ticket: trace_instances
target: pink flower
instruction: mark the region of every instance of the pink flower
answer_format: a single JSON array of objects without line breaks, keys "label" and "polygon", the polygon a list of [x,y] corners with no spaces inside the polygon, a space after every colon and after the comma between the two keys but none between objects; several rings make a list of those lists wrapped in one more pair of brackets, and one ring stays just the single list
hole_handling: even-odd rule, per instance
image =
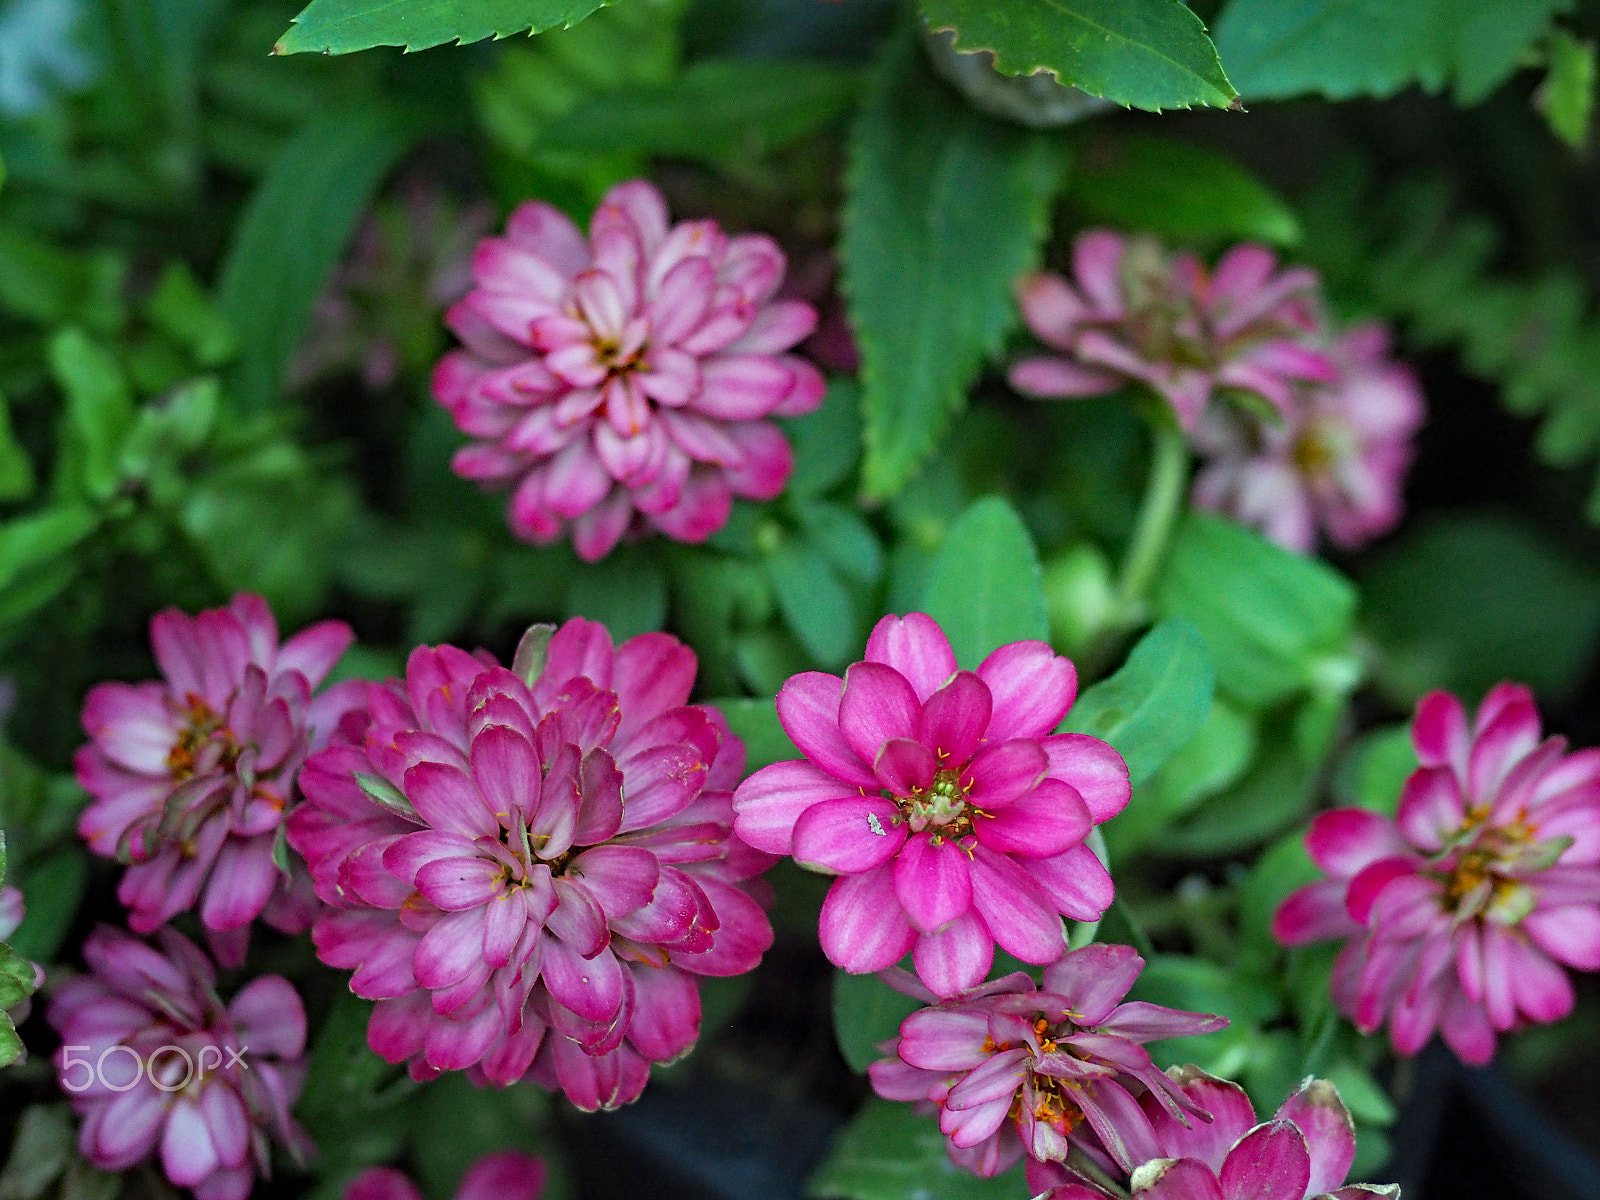
[{"label": "pink flower", "polygon": [[771,764],[744,781],[735,793],[736,831],[750,845],[837,876],[821,912],[820,938],[828,959],[849,972],[878,972],[913,951],[917,974],[936,994],[948,996],[974,986],[988,974],[996,943],[1024,962],[1051,963],[1067,951],[1060,916],[1096,920],[1113,900],[1111,877],[1084,841],[1093,827],[1123,809],[1129,797],[1129,774],[1119,754],[1103,741],[1077,734],[1052,734],[1076,698],[1076,669],[1042,641],[1013,642],[992,652],[975,671],[958,671],[950,643],[932,618],[915,613],[880,620],[867,643],[866,660],[849,666],[844,679],[814,671],[789,678],[775,700],[782,726],[807,759]]},{"label": "pink flower", "polygon": [[1575,997],[1562,964],[1582,970],[1600,970],[1600,749],[1567,754],[1564,738],[1540,739],[1541,722],[1528,690],[1503,683],[1488,693],[1472,725],[1458,699],[1441,692],[1430,693],[1418,705],[1411,736],[1421,766],[1407,779],[1395,819],[1354,808],[1319,815],[1306,837],[1307,849],[1327,879],[1295,891],[1275,914],[1274,934],[1288,945],[1335,938],[1348,939],[1336,962],[1332,987],[1339,1008],[1367,1033],[1386,1023],[1396,1052],[1414,1056],[1437,1030],[1463,1060],[1480,1065],[1493,1057],[1497,1032],[1560,1019],[1571,1010]]},{"label": "pink flower", "polygon": [[[467,1169],[452,1200],[538,1200],[545,1187],[547,1172],[543,1159],[517,1151],[503,1151],[485,1155]],[[366,1169],[346,1186],[342,1200],[425,1200],[414,1183],[403,1173],[395,1168],[380,1166]]]},{"label": "pink flower", "polygon": [[1403,513],[1402,488],[1412,457],[1412,439],[1424,420],[1426,407],[1414,373],[1404,364],[1388,359],[1388,332],[1378,324],[1353,328],[1328,346],[1327,355],[1339,372],[1336,380],[1295,388],[1290,408],[1276,422],[1263,422],[1237,410],[1209,407],[1192,433],[1197,449],[1210,460],[1195,480],[1192,499],[1197,506],[1228,513],[1292,550],[1313,551],[1319,528],[1340,548],[1355,549],[1395,527]]},{"label": "pink flower", "polygon": [[1012,366],[1009,379],[1015,389],[1037,397],[1084,397],[1112,392],[1130,381],[1142,382],[1170,403],[1184,429],[1192,428],[1218,388],[1235,388],[1258,394],[1282,412],[1289,409],[1292,380],[1331,380],[1333,366],[1305,343],[1305,336],[1317,328],[1316,275],[1304,268],[1278,270],[1276,256],[1264,247],[1245,243],[1228,250],[1211,272],[1192,254],[1168,254],[1153,242],[1100,229],[1080,234],[1074,247],[1073,282],[1048,271],[1023,278],[1018,295],[1027,325],[1044,343],[1066,355],[1028,358]]},{"label": "pink flower", "polygon": [[772,239],[759,235],[726,236],[712,220],[670,224],[665,202],[653,186],[638,179],[612,188],[595,213],[587,240],[564,214],[544,203],[527,202],[512,215],[503,238],[482,241],[474,258],[475,289],[448,313],[448,324],[466,345],[441,361],[434,375],[435,395],[474,442],[454,457],[456,473],[489,485],[515,485],[508,510],[512,532],[529,541],[549,543],[569,529],[579,556],[591,561],[605,556],[625,533],[652,528],[681,541],[700,542],[726,523],[733,495],[764,501],[781,493],[793,465],[790,444],[769,417],[801,415],[819,405],[825,384],[814,366],[786,352],[813,331],[817,315],[807,302],[773,299],[785,271],[785,258]]},{"label": "pink flower", "polygon": [[[1364,1185],[1342,1186],[1356,1151],[1353,1123],[1335,1088],[1326,1081],[1309,1079],[1279,1108],[1272,1121],[1258,1124],[1250,1100],[1240,1086],[1208,1075],[1192,1066],[1170,1070],[1168,1088],[1179,1092],[1185,1109],[1209,1113],[1210,1120],[1188,1120],[1167,1101],[1167,1092],[1151,1090],[1140,1097],[1139,1108],[1148,1119],[1155,1154],[1116,1180],[1136,1197],[1153,1200],[1373,1200],[1383,1197],[1398,1200],[1398,1187]],[[1046,1200],[1105,1200],[1109,1192],[1060,1163],[1028,1164],[1029,1191],[1045,1194]]]},{"label": "pink flower", "polygon": [[413,652],[405,680],[370,686],[367,710],[345,721],[350,740],[316,754],[302,773],[306,800],[289,818],[289,842],[306,857],[318,894],[332,906],[318,920],[312,935],[323,962],[353,970],[352,990],[378,1002],[368,1028],[371,1047],[390,1061],[408,1060],[414,1077],[470,1067],[476,1080],[509,1085],[527,1072],[587,1110],[627,1103],[643,1089],[650,1063],[674,1060],[693,1046],[700,1021],[697,975],[737,975],[753,968],[773,938],[765,914],[750,893],[770,860],[732,838],[731,788],[743,770],[743,747],[714,709],[687,706],[697,666],[693,652],[666,634],[643,634],[615,649],[604,626],[575,617],[549,639],[547,658],[528,669],[531,680],[449,646]]},{"label": "pink flower", "polygon": [[869,1075],[876,1092],[887,1099],[933,1103],[953,1161],[979,1175],[992,1177],[1025,1156],[1041,1161],[1064,1160],[1074,1147],[1109,1159],[1127,1172],[1157,1152],[1149,1114],[1134,1098],[1147,1093],[1178,1122],[1191,1120],[1184,1112],[1204,1113],[1153,1064],[1142,1042],[1212,1032],[1228,1025],[1223,1018],[1121,1000],[1143,969],[1144,962],[1130,947],[1095,944],[1071,952],[1045,969],[1042,990],[1021,971],[964,993],[946,1003],[915,1012],[902,1023],[898,1040],[883,1047],[895,1056],[872,1064]]},{"label": "pink flower", "polygon": [[91,973],[63,983],[49,1004],[48,1018],[65,1043],[55,1056],[58,1080],[82,1119],[78,1146],[86,1159],[105,1171],[125,1171],[157,1152],[168,1181],[192,1190],[199,1200],[245,1200],[258,1177],[270,1176],[269,1141],[278,1141],[300,1159],[311,1151],[310,1141],[289,1114],[302,1086],[306,1024],[300,996],[279,976],[255,977],[225,1008],[215,991],[215,969],[198,947],[168,927],[157,934],[158,951],[118,929],[100,925],[86,940],[83,953]]},{"label": "pink flower", "polygon": [[351,641],[351,629],[339,621],[319,622],[280,646],[274,617],[262,597],[242,593],[226,608],[205,611],[193,618],[170,608],[151,619],[151,643],[165,679],[134,684],[112,682],[96,685],[86,699],[81,721],[91,741],[75,755],[75,776],[94,800],[79,818],[78,830],[94,852],[130,863],[117,890],[135,932],[149,933],[198,903],[200,918],[223,965],[242,962],[250,923],[259,916],[282,932],[301,932],[310,925],[310,887],[279,870],[272,853],[284,812],[294,800],[296,775],[308,751],[323,744],[347,706],[360,695],[356,685],[341,685],[312,696]]}]

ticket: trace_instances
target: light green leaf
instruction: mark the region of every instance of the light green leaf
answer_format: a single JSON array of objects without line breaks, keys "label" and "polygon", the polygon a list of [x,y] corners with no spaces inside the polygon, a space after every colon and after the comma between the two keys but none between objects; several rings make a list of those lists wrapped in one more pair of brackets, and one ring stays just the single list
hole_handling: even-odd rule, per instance
[{"label": "light green leaf", "polygon": [[380,46],[400,46],[412,51],[452,42],[466,44],[490,37],[501,38],[525,31],[536,33],[578,23],[608,0],[312,0],[274,47],[274,54],[309,52],[342,54]]},{"label": "light green leaf", "polygon": [[944,1138],[932,1116],[917,1115],[909,1105],[870,1098],[835,1143],[832,1152],[806,1186],[809,1197],[860,1200],[1010,1200],[1027,1193],[1020,1164],[989,1180],[974,1175],[950,1162]]},{"label": "light green leaf", "polygon": [[1594,100],[1596,76],[1596,54],[1594,41],[1576,37],[1562,28],[1553,29],[1547,46],[1548,72],[1546,79],[1533,97],[1554,132],[1575,149],[1580,149],[1587,143]]},{"label": "light green leaf", "polygon": [[37,1200],[60,1175],[74,1156],[74,1122],[67,1104],[33,1104],[24,1109],[17,1124],[10,1155],[0,1176],[0,1200]]},{"label": "light green leaf", "polygon": [[145,315],[162,331],[189,350],[201,367],[214,367],[228,360],[236,352],[237,344],[232,329],[184,262],[178,260],[169,264],[144,305]]},{"label": "light green leaf", "polygon": [[882,1057],[877,1044],[897,1036],[900,1024],[908,1016],[923,1006],[921,1001],[892,989],[873,974],[852,974],[836,968],[833,977],[832,1006],[835,1037],[845,1061],[858,1073],[865,1073],[869,1065]]},{"label": "light green leaf", "polygon": [[98,500],[108,499],[117,488],[121,477],[119,458],[122,444],[134,420],[134,402],[127,382],[113,355],[73,327],[60,330],[49,342],[50,371],[66,397],[66,411],[73,438],[81,452],[82,485],[89,496]]},{"label": "light green leaf", "polygon": [[924,596],[923,609],[941,625],[953,646],[959,666],[974,670],[988,654],[1001,645],[1020,640],[1045,640],[1049,634],[1039,558],[1033,540],[1017,513],[1005,499],[990,496],[972,503],[950,530],[931,571]]},{"label": "light green leaf", "polygon": [[1336,800],[1343,805],[1363,808],[1390,816],[1395,814],[1405,781],[1419,765],[1411,741],[1409,724],[1398,724],[1369,731],[1348,748],[1339,761],[1332,783]]},{"label": "light green leaf", "polygon": [[95,530],[99,523],[99,516],[86,504],[68,504],[49,508],[0,524],[0,590],[9,588],[24,571],[60,557]]},{"label": "light green leaf", "polygon": [[55,958],[77,912],[87,880],[88,868],[86,855],[78,847],[69,845],[29,863],[19,882],[24,896],[27,918],[11,937],[11,944],[18,954],[35,961],[48,962]]},{"label": "light green leaf", "polygon": [[862,490],[880,500],[897,492],[935,447],[985,358],[997,352],[1018,318],[1011,290],[1015,278],[1036,262],[1061,169],[1060,155],[1047,140],[992,121],[967,108],[929,72],[918,44],[908,33],[888,41],[851,134],[841,242],[842,284],[860,350],[866,454]]},{"label": "light green leaf", "polygon": [[33,492],[36,482],[32,463],[25,449],[17,442],[11,425],[9,405],[4,395],[0,395],[0,502],[13,502],[27,498]]},{"label": "light green leaf", "polygon": [[778,718],[773,698],[760,699],[736,697],[710,700],[707,704],[720,710],[727,719],[731,730],[744,741],[747,754],[746,772],[751,772],[775,762],[799,759],[803,756],[786,734]]}]

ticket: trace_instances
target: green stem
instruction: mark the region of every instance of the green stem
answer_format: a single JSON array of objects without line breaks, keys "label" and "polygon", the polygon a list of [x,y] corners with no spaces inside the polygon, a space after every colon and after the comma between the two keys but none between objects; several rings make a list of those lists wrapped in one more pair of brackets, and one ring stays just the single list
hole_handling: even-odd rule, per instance
[{"label": "green stem", "polygon": [[1124,625],[1137,624],[1142,618],[1145,600],[1165,557],[1174,527],[1183,510],[1191,458],[1183,432],[1169,421],[1152,421],[1152,444],[1150,469],[1136,527],[1121,568],[1117,597],[1119,614]]},{"label": "green stem", "polygon": [[1113,898],[1113,907],[1127,924],[1136,949],[1148,960],[1155,956],[1156,951],[1143,923],[1128,903],[1120,896]]}]

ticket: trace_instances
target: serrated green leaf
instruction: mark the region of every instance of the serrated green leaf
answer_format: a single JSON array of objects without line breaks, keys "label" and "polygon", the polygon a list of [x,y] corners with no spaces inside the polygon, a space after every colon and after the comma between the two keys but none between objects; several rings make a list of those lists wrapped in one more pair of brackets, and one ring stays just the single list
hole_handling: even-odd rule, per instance
[{"label": "serrated green leaf", "polygon": [[573,25],[601,7],[607,0],[314,0],[292,20],[291,26],[274,47],[273,54],[312,52],[343,54],[381,46],[399,46],[414,51],[453,42],[462,44]]},{"label": "serrated green leaf", "polygon": [[950,1162],[944,1138],[932,1116],[918,1115],[909,1104],[889,1102],[874,1097],[868,1100],[839,1137],[827,1159],[807,1183],[806,1194],[819,1200],[933,1200],[1011,1200],[1026,1193],[1020,1163],[998,1176],[985,1180]]},{"label": "serrated green leaf", "polygon": [[933,30],[954,30],[956,50],[993,52],[996,69],[1007,75],[1029,75],[1046,70],[1064,83],[1126,106],[1155,111],[1201,105],[1227,107],[1237,95],[1200,18],[1178,0],[1012,0],[1000,5],[987,0],[919,0],[919,7]]},{"label": "serrated green leaf", "polygon": [[835,1037],[842,1055],[853,1070],[864,1074],[870,1064],[882,1057],[877,1044],[896,1036],[902,1020],[923,1006],[921,1001],[894,990],[872,974],[851,974],[837,968],[833,974],[832,1009]]},{"label": "serrated green leaf", "polygon": [[0,1069],[16,1061],[22,1052],[23,1046],[10,1016],[5,1011],[0,1011]]},{"label": "serrated green leaf", "polygon": [[985,497],[971,505],[950,530],[932,568],[924,595],[923,609],[941,625],[953,646],[959,666],[974,670],[988,654],[1001,645],[1020,640],[1045,640],[1049,634],[1041,569],[1034,541],[1011,504],[999,497]]},{"label": "serrated green leaf", "polygon": [[885,498],[899,490],[934,449],[986,356],[994,354],[1018,319],[1011,289],[1015,278],[1034,264],[1047,229],[1048,208],[1061,174],[1060,154],[1049,140],[989,120],[965,106],[931,75],[917,43],[908,33],[889,39],[851,133],[841,242],[842,285],[860,350],[865,446],[863,489],[870,497]]}]

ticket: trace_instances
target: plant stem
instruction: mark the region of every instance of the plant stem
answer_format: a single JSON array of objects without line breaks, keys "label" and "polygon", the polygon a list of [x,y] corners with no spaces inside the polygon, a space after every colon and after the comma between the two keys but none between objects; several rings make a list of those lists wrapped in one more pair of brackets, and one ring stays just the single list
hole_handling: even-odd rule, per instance
[{"label": "plant stem", "polygon": [[1182,511],[1189,470],[1189,450],[1182,431],[1168,421],[1153,421],[1150,470],[1134,533],[1121,567],[1117,596],[1120,623],[1127,627],[1142,621],[1146,597],[1164,560],[1173,529]]}]

